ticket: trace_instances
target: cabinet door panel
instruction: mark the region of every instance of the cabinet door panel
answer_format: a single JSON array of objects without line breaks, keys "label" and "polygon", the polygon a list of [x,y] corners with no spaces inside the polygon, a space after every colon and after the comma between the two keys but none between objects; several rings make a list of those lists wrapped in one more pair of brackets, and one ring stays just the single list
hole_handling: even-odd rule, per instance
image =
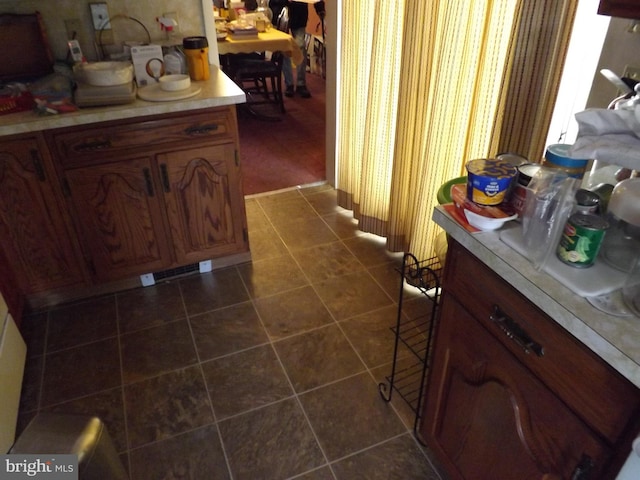
[{"label": "cabinet door panel", "polygon": [[235,147],[231,144],[162,153],[157,157],[162,179],[168,216],[178,263],[190,263],[249,250],[244,233],[244,203],[240,188],[239,168],[235,163]]},{"label": "cabinet door panel", "polygon": [[[603,362],[596,355],[530,302],[477,258],[469,253],[456,242],[452,242],[443,281],[444,289],[453,292],[460,303],[478,319],[495,337],[505,341],[505,345],[519,361],[545,382],[548,387],[587,422],[593,430],[600,432],[614,445],[624,434],[628,419],[637,414],[640,402],[637,389],[612,368]],[[529,337],[543,347],[544,355],[527,354],[519,344],[508,338],[498,325],[490,320],[494,313],[494,306],[498,306],[502,312],[524,330]]]},{"label": "cabinet door panel", "polygon": [[426,405],[426,411],[421,430],[428,443],[453,474],[453,478],[482,480],[497,479],[505,480],[570,479],[584,454],[596,463],[589,478],[596,478],[611,454],[608,449],[570,410],[527,370],[450,295],[445,294],[442,305],[442,313]]},{"label": "cabinet door panel", "polygon": [[100,279],[118,279],[159,270],[170,265],[171,261],[160,204],[162,192],[158,190],[150,159],[141,158],[70,170],[65,173],[67,178],[79,222],[86,241],[86,247],[94,263],[96,274]]},{"label": "cabinet door panel", "polygon": [[3,140],[0,147],[0,235],[5,256],[20,284],[21,292],[31,293],[59,287],[69,286],[83,282],[82,271],[69,232],[69,220],[61,210],[58,193],[55,188],[57,180],[45,147],[41,147],[37,137],[27,137],[14,140]]}]

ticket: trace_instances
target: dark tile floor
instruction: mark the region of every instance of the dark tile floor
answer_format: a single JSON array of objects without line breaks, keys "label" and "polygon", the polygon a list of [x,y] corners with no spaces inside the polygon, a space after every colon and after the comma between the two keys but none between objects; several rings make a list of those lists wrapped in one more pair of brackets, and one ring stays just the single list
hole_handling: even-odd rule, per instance
[{"label": "dark tile floor", "polygon": [[400,264],[401,255],[388,253],[378,238],[357,231],[351,213],[337,208],[335,191],[326,185],[247,198],[247,208],[253,262],[76,303],[26,318],[22,327],[30,349],[19,419],[21,429],[39,410],[99,415],[105,422],[132,479],[328,479],[344,480],[363,479],[438,479],[425,452],[412,436],[412,417],[397,395],[389,405],[380,398],[377,385],[389,372],[394,340],[389,327],[395,323],[398,277],[394,269]]}]

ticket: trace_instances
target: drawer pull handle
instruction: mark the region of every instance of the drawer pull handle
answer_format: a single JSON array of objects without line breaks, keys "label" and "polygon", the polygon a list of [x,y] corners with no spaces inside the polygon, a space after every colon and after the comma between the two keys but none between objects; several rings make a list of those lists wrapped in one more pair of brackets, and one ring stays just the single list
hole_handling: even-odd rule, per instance
[{"label": "drawer pull handle", "polygon": [[95,140],[97,141],[87,142],[79,145],[74,149],[77,151],[82,152],[99,150],[103,149],[110,148],[112,145],[110,140]]},{"label": "drawer pull handle", "polygon": [[593,461],[589,455],[583,454],[580,461],[576,467],[571,477],[571,480],[587,480],[591,478],[591,474],[595,466]]},{"label": "drawer pull handle", "polygon": [[208,125],[194,126],[186,128],[184,132],[188,135],[205,135],[215,131],[219,128],[217,124],[210,124]]},{"label": "drawer pull handle", "polygon": [[44,170],[39,154],[37,150],[31,150],[32,161],[36,175],[39,181],[44,182],[46,178]]},{"label": "drawer pull handle", "polygon": [[151,175],[150,169],[149,168],[145,168],[143,169],[143,173],[145,180],[146,187],[148,195],[148,196],[153,197],[154,195],[154,190]]},{"label": "drawer pull handle", "polygon": [[161,175],[163,183],[164,191],[167,193],[171,192],[168,171],[166,164],[161,164],[160,167],[161,171]]},{"label": "drawer pull handle", "polygon": [[515,321],[506,315],[501,310],[497,305],[494,305],[492,313],[489,318],[493,322],[510,338],[522,347],[525,353],[529,354],[532,350],[538,357],[544,356],[544,348],[538,343],[531,339],[528,333]]}]

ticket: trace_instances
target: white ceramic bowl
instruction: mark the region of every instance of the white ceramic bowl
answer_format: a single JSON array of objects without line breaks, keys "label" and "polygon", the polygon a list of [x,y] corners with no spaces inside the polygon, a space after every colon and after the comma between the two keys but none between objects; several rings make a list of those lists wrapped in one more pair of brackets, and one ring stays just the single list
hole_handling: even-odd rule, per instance
[{"label": "white ceramic bowl", "polygon": [[470,225],[480,230],[485,231],[489,231],[496,230],[502,227],[507,221],[513,220],[517,218],[517,214],[508,217],[496,218],[491,218],[480,215],[470,211],[471,210],[464,209],[464,213],[466,218]]},{"label": "white ceramic bowl", "polygon": [[75,71],[81,80],[90,85],[97,86],[113,86],[126,84],[132,82],[134,73],[133,65],[127,61],[105,61],[103,62],[85,63],[78,66]]},{"label": "white ceramic bowl", "polygon": [[189,75],[183,74],[171,74],[160,77],[159,81],[161,89],[165,91],[177,91],[184,90],[190,87],[191,81]]}]

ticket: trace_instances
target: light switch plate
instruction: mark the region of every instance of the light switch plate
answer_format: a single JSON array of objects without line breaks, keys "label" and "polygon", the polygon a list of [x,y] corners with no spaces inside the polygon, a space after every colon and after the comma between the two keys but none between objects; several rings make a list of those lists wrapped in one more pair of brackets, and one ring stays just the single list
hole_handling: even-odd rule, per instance
[{"label": "light switch plate", "polygon": [[111,29],[110,20],[107,3],[90,3],[89,5],[94,29],[97,31],[101,30],[107,30]]}]

